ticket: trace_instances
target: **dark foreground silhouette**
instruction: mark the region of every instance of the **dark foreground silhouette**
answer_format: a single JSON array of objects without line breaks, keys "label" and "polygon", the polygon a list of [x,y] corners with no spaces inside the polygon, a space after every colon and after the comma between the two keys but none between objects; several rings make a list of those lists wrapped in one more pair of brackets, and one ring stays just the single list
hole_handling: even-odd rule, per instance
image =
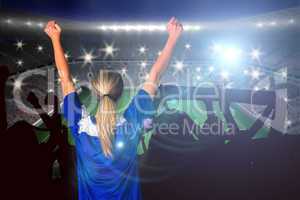
[{"label": "dark foreground silhouette", "polygon": [[[161,199],[218,200],[224,199],[265,200],[269,199],[296,200],[300,199],[300,195],[298,191],[300,187],[300,137],[283,135],[272,129],[267,139],[252,140],[253,135],[261,128],[263,122],[257,120],[249,130],[245,131],[237,130],[238,135],[229,135],[215,136],[210,134],[200,135],[201,129],[184,113],[176,112],[171,115],[164,113],[155,119],[157,124],[167,124],[176,123],[182,126],[176,131],[168,129],[156,129],[156,134],[151,138],[149,150],[141,157],[140,170],[143,196],[145,200]],[[2,183],[0,199],[76,199],[76,177],[74,173],[75,165],[74,148],[67,143],[67,128],[62,125],[60,115],[58,111],[58,100],[54,96],[54,114],[50,117],[42,110],[37,98],[32,92],[27,99],[32,105],[34,109],[38,110],[45,125],[45,130],[50,132],[48,142],[39,144],[36,135],[37,128],[23,121],[18,122],[11,127],[7,129],[4,88],[8,74],[7,66],[0,66],[0,156],[1,160],[0,175]],[[275,105],[267,98],[272,98],[273,93],[258,93],[257,104],[269,102],[268,108],[262,114],[268,118]],[[230,99],[245,101],[249,92],[245,91],[231,90]],[[59,162],[59,177],[53,180],[53,166],[55,162]],[[211,112],[205,123],[210,124],[217,123],[217,117]],[[189,132],[183,128],[184,122],[195,128],[189,131],[195,134],[182,134]],[[234,124],[234,120],[229,112],[225,112],[225,119]],[[208,110],[212,109],[211,100],[203,100]]]}]

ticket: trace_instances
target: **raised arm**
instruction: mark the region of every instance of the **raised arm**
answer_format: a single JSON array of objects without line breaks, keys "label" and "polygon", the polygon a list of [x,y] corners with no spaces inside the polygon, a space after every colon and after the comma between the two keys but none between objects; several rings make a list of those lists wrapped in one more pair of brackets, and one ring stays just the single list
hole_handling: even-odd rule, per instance
[{"label": "raised arm", "polygon": [[55,61],[56,66],[58,70],[59,77],[61,81],[61,85],[63,93],[63,97],[70,93],[75,91],[75,88],[71,78],[68,62],[67,62],[63,48],[61,44],[61,29],[59,25],[54,21],[49,21],[46,26],[44,31],[46,32],[46,33],[50,38],[51,39],[54,51]]},{"label": "raised arm", "polygon": [[145,91],[146,91],[152,96],[154,96],[156,92],[158,84],[159,84],[160,78],[162,74],[166,69],[168,65],[172,55],[172,53],[179,38],[183,30],[182,24],[179,23],[175,17],[172,17],[167,26],[167,30],[169,34],[167,41],[163,50],[157,59],[150,72],[148,80],[145,82],[143,87]]}]

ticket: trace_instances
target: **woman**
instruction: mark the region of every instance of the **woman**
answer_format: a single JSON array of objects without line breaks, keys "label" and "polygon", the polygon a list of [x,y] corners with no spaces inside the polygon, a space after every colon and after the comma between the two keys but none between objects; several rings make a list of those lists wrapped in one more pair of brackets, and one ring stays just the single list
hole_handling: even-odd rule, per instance
[{"label": "woman", "polygon": [[92,199],[101,199],[105,200],[112,199],[140,199],[140,187],[138,175],[138,167],[136,153],[140,135],[144,126],[144,121],[149,119],[153,116],[154,110],[152,99],[156,92],[161,74],[165,71],[176,43],[183,30],[182,25],[173,17],[169,22],[167,26],[169,36],[164,49],[151,69],[148,80],[144,83],[143,88],[139,90],[124,113],[124,120],[117,122],[116,113],[116,102],[122,94],[123,88],[123,82],[120,74],[112,71],[100,70],[97,78],[91,83],[94,89],[100,98],[100,102],[97,112],[95,116],[90,116],[80,101],[73,85],[69,69],[60,40],[61,30],[60,26],[53,21],[48,22],[45,31],[51,39],[54,49],[55,61],[61,81],[61,85],[64,98],[63,103],[63,111],[75,141],[76,149],[79,199],[85,200]]}]

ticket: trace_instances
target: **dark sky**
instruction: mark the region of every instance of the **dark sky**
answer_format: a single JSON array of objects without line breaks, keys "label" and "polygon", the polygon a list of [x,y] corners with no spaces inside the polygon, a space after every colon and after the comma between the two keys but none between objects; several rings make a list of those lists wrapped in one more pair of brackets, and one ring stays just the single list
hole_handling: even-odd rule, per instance
[{"label": "dark sky", "polygon": [[51,16],[85,20],[138,20],[164,20],[172,16],[176,16],[181,19],[186,20],[213,20],[228,19],[238,17],[245,17],[293,7],[300,5],[300,0],[229,0],[225,1],[217,0],[83,0],[79,1],[71,0],[0,0],[1,4],[1,8],[12,10],[16,12],[22,11],[28,13]]}]

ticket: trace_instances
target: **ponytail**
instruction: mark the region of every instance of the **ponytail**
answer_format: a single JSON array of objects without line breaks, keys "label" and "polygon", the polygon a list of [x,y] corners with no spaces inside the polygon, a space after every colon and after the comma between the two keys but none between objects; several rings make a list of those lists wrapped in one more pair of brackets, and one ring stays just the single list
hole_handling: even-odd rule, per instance
[{"label": "ponytail", "polygon": [[108,96],[103,96],[102,100],[99,105],[98,110],[96,114],[97,127],[99,132],[99,135],[103,152],[105,156],[112,156],[112,144],[114,133],[115,126],[116,122],[116,105],[114,101]]},{"label": "ponytail", "polygon": [[112,157],[112,150],[115,133],[116,119],[116,103],[117,99],[121,96],[123,89],[123,83],[121,75],[119,73],[105,70],[100,70],[99,74],[97,79],[92,82],[92,86],[100,97],[100,103],[97,111],[95,116],[97,124],[98,135],[101,143],[103,154],[107,157]]}]

